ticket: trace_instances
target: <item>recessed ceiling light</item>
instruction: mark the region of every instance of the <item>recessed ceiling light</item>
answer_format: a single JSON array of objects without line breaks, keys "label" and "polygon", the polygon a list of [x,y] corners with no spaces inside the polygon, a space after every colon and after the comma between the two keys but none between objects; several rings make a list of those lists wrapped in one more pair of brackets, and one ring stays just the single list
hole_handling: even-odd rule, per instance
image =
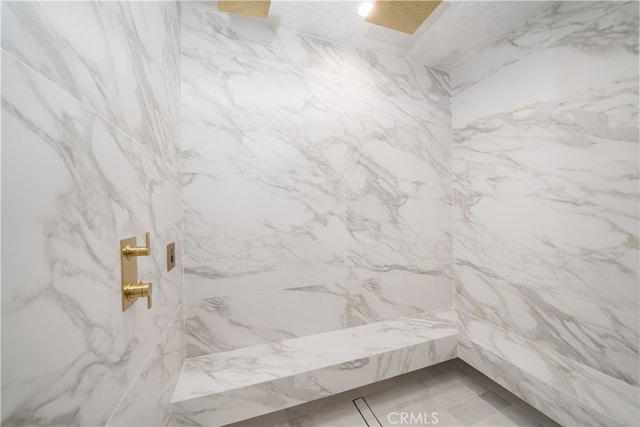
[{"label": "recessed ceiling light", "polygon": [[373,3],[369,2],[363,2],[365,3],[361,3],[358,9],[358,11],[359,15],[363,17],[367,17],[371,11],[373,7]]}]

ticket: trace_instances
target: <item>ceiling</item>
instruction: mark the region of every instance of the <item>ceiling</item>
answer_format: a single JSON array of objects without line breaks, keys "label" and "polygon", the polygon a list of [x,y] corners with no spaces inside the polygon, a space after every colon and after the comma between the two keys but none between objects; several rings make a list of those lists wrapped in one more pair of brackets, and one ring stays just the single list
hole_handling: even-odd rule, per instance
[{"label": "ceiling", "polygon": [[[406,58],[441,70],[450,71],[459,63],[463,61],[481,49],[490,45],[503,38],[541,10],[550,7],[552,3],[545,1],[461,1],[444,0],[413,35],[409,35],[365,22],[357,12],[360,1],[307,0],[306,1],[272,0],[269,17],[265,19],[249,18],[277,27],[288,29],[329,40],[356,46]],[[217,10],[217,1],[203,3],[198,1],[200,6]]]}]

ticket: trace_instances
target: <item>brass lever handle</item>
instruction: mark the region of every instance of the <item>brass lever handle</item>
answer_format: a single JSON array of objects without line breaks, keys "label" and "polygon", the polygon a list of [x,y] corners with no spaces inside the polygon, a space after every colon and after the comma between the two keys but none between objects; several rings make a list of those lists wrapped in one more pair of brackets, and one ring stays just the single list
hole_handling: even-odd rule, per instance
[{"label": "brass lever handle", "polygon": [[139,247],[128,245],[122,249],[122,255],[128,259],[131,259],[131,257],[144,256],[148,256],[150,252],[150,234],[148,231],[145,235],[145,240],[146,242],[145,247]]},{"label": "brass lever handle", "polygon": [[147,298],[147,306],[150,310],[152,306],[152,283],[139,282],[137,283],[130,283],[124,286],[123,290],[125,299],[126,298],[129,302],[138,298]]}]

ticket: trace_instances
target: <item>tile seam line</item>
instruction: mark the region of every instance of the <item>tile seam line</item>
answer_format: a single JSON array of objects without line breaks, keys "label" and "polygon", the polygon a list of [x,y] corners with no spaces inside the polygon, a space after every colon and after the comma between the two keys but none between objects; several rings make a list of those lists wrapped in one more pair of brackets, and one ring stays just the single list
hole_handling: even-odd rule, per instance
[{"label": "tile seam line", "polygon": [[[336,281],[327,282],[318,284],[310,284],[305,286],[295,285],[291,287],[276,288],[271,290],[249,291],[243,291],[231,293],[217,294],[199,297],[195,298],[191,297],[192,298],[186,297],[185,302],[193,304],[203,300],[215,298],[240,297],[249,295],[268,294],[283,291],[304,290],[310,288],[319,287],[326,288],[332,285],[342,285]],[[189,271],[189,274],[194,274],[193,272]]]},{"label": "tile seam line", "polygon": [[125,391],[122,395],[105,424],[103,425],[107,426],[111,420],[129,392],[153,355],[158,348],[160,344],[165,337],[168,333],[168,331],[176,319],[178,314],[184,305],[181,303],[173,314],[165,329],[163,331],[156,342],[156,343],[143,362]]},{"label": "tile seam line", "polygon": [[[465,339],[483,349],[487,352],[521,371],[552,388],[561,394],[575,400],[584,406],[601,415],[618,422],[620,427],[628,425],[614,417],[592,408],[592,405],[587,404],[576,396],[572,395],[548,382],[533,375],[519,366],[492,351],[493,350],[488,349],[483,345],[473,340],[468,336],[461,334]],[[508,388],[503,386],[506,389],[533,407],[529,402],[512,392]],[[502,386],[502,385],[485,374],[490,379]],[[479,370],[469,363],[468,364],[474,369]],[[477,354],[472,348],[471,353]],[[539,408],[538,411],[542,412]]]},{"label": "tile seam line", "polygon": [[[550,290],[530,285],[517,283],[507,280],[488,276],[481,271],[477,270],[474,263],[474,267],[469,267],[468,264],[458,264],[456,260],[465,261],[464,259],[458,258],[454,258],[454,265],[460,265],[472,269],[475,274],[477,274],[490,283],[491,286],[497,287],[503,289],[507,287],[522,288],[534,291],[540,293],[548,294],[566,299],[570,299],[584,303],[593,305],[601,309],[605,309],[620,313],[637,317],[640,317],[640,314],[636,311],[619,307],[612,304],[608,305],[604,305],[594,301],[581,297],[569,294],[561,293],[554,290]],[[501,280],[507,282],[507,284],[500,284],[495,282],[495,280]],[[518,291],[506,289],[507,291],[512,293]]]},{"label": "tile seam line", "polygon": [[[449,125],[449,129],[450,163],[449,161],[450,168],[449,172],[451,205],[450,213],[451,241],[451,266],[450,270],[451,274],[451,281],[452,291],[451,306],[455,311],[456,303],[457,288],[456,283],[455,243],[456,227],[455,214],[456,210],[455,195],[455,180],[454,168],[455,156],[454,143],[453,114],[453,107],[452,103],[453,97],[451,93],[452,89],[452,73],[450,72],[446,74],[449,78]],[[457,314],[456,315],[456,328],[459,329],[458,326],[459,322]]]},{"label": "tile seam line", "polygon": [[[311,77],[325,77],[338,85],[338,81],[344,80],[343,83],[350,82],[355,82],[366,85],[370,85],[370,82],[362,80],[356,77],[345,75],[344,70],[340,72],[335,72],[316,70],[311,73]],[[197,58],[222,57],[226,59],[233,59],[238,56],[230,53],[215,50],[200,52],[197,57],[190,53],[184,51],[191,48],[181,45],[181,56],[187,59],[195,62]],[[302,66],[296,62],[290,61],[281,62],[274,59],[267,59],[256,57],[251,57],[251,61],[254,61],[259,64],[274,68],[272,65],[288,67],[284,72],[296,74]],[[410,65],[449,74],[448,72],[433,67],[428,65],[413,63],[404,58],[390,55],[370,49],[361,49],[366,52],[372,52],[378,55],[386,55],[398,60],[407,62]],[[424,97],[417,99],[411,98],[405,99],[401,96],[395,95],[387,98],[400,101],[404,104],[414,103],[417,105],[424,105],[425,100],[430,101]],[[437,102],[446,99],[450,99],[452,96],[440,95],[434,95],[433,101]],[[340,60],[343,66],[347,59],[343,57]],[[252,42],[243,40],[237,42],[247,44]],[[418,87],[416,91],[422,91]],[[296,33],[305,36],[307,36],[301,33]],[[283,70],[276,70],[279,72]],[[331,43],[336,43],[329,41]]]},{"label": "tile seam line", "polygon": [[[215,294],[196,297],[187,297],[185,300],[186,303],[193,304],[206,299],[232,297],[240,297],[249,295],[268,294],[284,291],[293,291],[298,290],[303,291],[312,288],[329,288],[334,285],[342,287],[369,279],[364,279],[347,279],[342,282],[336,281],[329,281],[321,283],[304,285],[285,285],[285,287],[280,287],[267,290],[251,291],[242,291],[230,293]],[[397,318],[379,320],[375,323],[387,320],[399,319],[416,315],[445,310],[454,309],[453,304],[449,306],[420,311],[412,314],[404,314]],[[444,275],[421,273],[410,273],[422,278],[425,277],[432,278],[453,279]],[[195,274],[193,271],[189,270],[187,274]],[[370,279],[381,277],[379,275]],[[363,325],[355,325],[351,327],[362,326]],[[336,265],[337,268],[342,265]],[[334,295],[337,293],[329,293]]]},{"label": "tile seam line", "polygon": [[[516,288],[522,288],[536,292],[566,299],[570,299],[595,306],[601,309],[605,309],[624,314],[633,316],[637,318],[640,317],[640,312],[629,310],[612,305],[603,305],[597,302],[568,294],[560,293],[555,290],[548,290],[541,288],[537,288],[530,285],[516,283],[511,281],[489,276],[473,267],[471,267],[467,264],[457,264],[463,267],[473,270],[474,273],[478,275],[492,286],[505,290],[510,293],[519,293]],[[495,280],[503,281],[507,283],[496,283]]]},{"label": "tile seam line", "polygon": [[[563,171],[569,173],[573,172],[578,173],[583,171],[574,169],[589,167],[608,163],[629,161],[640,158],[640,152],[635,154],[631,153],[627,155],[616,156],[605,160],[598,160],[590,162],[574,163],[558,167],[552,167],[536,169],[528,168],[525,170],[520,170],[511,175],[504,174],[500,175],[492,174],[484,178],[474,180],[482,182],[497,178],[503,178],[506,180],[515,181],[522,180],[524,175],[531,175],[528,177],[524,177],[524,179],[532,179],[544,174],[552,174],[557,171]],[[530,148],[545,148],[558,146],[556,142],[551,142],[537,146]],[[469,148],[468,141],[464,147],[460,143],[454,144],[455,150],[463,150]],[[496,151],[490,152],[474,151],[473,154],[488,155],[494,155]],[[639,140],[625,141],[626,142],[637,144]],[[451,174],[456,176],[458,182],[461,182],[457,174]],[[465,128],[454,128],[459,131]],[[472,162],[463,159],[467,164]]]},{"label": "tile seam line", "polygon": [[[620,1],[618,6],[605,13],[598,16],[583,23],[580,28],[577,28],[569,33],[556,40],[550,44],[545,46],[541,49],[530,51],[526,48],[522,48],[526,53],[527,56],[552,47],[565,38],[572,35],[577,32],[592,24],[592,23],[617,10],[628,3],[632,3],[634,1]],[[458,61],[451,66],[451,73],[454,73],[459,68],[464,65],[479,54],[481,52],[477,52],[476,54]],[[519,30],[514,30],[488,47],[492,47],[499,42],[508,40],[508,36]],[[534,15],[527,20],[523,25],[525,25],[536,16]],[[520,61],[522,57],[517,60]],[[537,23],[539,26],[539,21]]]},{"label": "tile seam line", "polygon": [[173,166],[170,161],[154,152],[145,144],[141,142],[120,127],[104,117],[103,115],[97,112],[91,107],[64,88],[21,59],[17,57],[11,52],[2,47],[0,51],[8,56],[21,66],[34,73],[52,85],[79,104],[81,107],[97,117],[128,139],[134,142],[143,148],[147,153],[152,155],[156,158],[161,160],[167,164]]},{"label": "tile seam line", "polygon": [[[216,173],[197,171],[181,171],[181,175],[186,176],[196,176],[207,177],[212,179],[225,178],[262,178],[266,179],[277,178],[288,178],[311,179],[330,183],[335,182],[340,182],[340,187],[346,187],[341,179],[336,175],[335,176],[318,174],[316,175],[311,174],[289,173],[270,173],[266,174],[250,173]],[[434,190],[442,189],[443,185],[438,185],[430,184],[434,181],[399,178],[394,178],[395,182],[407,183],[419,185],[431,190],[436,189]]]},{"label": "tile seam line", "polygon": [[[632,388],[637,392],[640,391],[640,387],[628,383],[598,370],[568,357],[554,350],[551,350],[541,346],[535,342],[518,334],[505,329],[489,321],[480,318],[461,309],[455,309],[458,311],[462,312],[466,315],[475,319],[481,322],[490,324],[491,326],[504,332],[508,335],[513,335],[531,344],[534,348],[544,352],[551,353],[560,356],[563,360],[567,360],[584,368],[588,371],[595,373],[596,375],[603,376],[616,382],[621,384],[622,386]],[[459,331],[459,335],[462,335],[471,340],[471,338]],[[485,348],[485,346],[473,341]],[[579,399],[579,400],[586,405],[587,404]],[[496,355],[498,356],[504,359],[502,356]],[[552,384],[548,383],[555,388]]]},{"label": "tile seam line", "polygon": [[[588,28],[595,22],[608,16],[624,6],[628,4],[635,3],[639,0],[632,0],[630,1],[619,1],[617,6],[608,11],[598,15],[598,16],[585,22],[581,27],[577,28],[569,33],[564,35],[547,46],[543,49],[552,49],[555,47],[565,39],[575,34]],[[615,1],[611,1],[610,3],[615,3]],[[540,51],[536,51],[535,53]]]},{"label": "tile seam line", "polygon": [[[374,325],[378,323],[400,321],[413,319],[425,314],[439,313],[444,312],[455,312],[455,307],[449,307],[447,308],[439,309],[418,313],[414,315],[401,317],[394,319],[389,319],[362,325],[358,325],[344,328],[321,332],[310,335],[292,338],[286,340],[274,341],[266,343],[258,344],[248,347],[243,347],[216,353],[209,353],[197,356],[187,357],[184,364],[188,361],[193,361],[197,359],[206,360],[206,358],[213,358],[217,354],[239,351],[244,349],[253,347],[272,346],[273,344],[288,341],[297,340],[319,335],[330,334],[334,334],[338,332],[347,331],[353,328],[365,327],[370,325]],[[447,334],[433,339],[432,341],[449,338],[453,334]],[[457,335],[457,313],[456,315],[456,320],[450,323],[456,330]],[[424,344],[424,341],[416,344],[410,344],[402,348],[411,347],[409,346]],[[379,354],[382,354],[398,350],[396,349],[392,349]],[[369,357],[372,355],[365,355],[364,357]],[[346,362],[338,362],[342,364]]]}]

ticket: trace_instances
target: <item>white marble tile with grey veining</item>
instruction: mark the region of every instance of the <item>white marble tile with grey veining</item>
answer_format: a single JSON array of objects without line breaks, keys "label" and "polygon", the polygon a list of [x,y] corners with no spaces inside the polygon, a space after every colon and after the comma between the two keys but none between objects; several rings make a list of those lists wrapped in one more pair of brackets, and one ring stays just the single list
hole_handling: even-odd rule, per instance
[{"label": "white marble tile with grey veining", "polygon": [[185,263],[189,299],[202,298],[246,292],[264,291],[339,282],[344,279],[343,207],[342,186],[339,181],[321,178],[289,175],[275,176],[214,176],[199,174],[186,174],[183,181],[184,207]]},{"label": "white marble tile with grey veining", "polygon": [[376,355],[371,357],[371,361],[372,381],[380,381],[417,370],[433,364],[457,358],[457,335],[451,335],[451,336],[429,342],[416,344],[403,348]]},{"label": "white marble tile with grey veining", "polygon": [[[179,180],[173,166],[102,119],[48,80],[3,52],[2,64],[3,224],[3,238],[16,244],[12,251],[3,252],[2,321],[3,335],[3,367],[2,384],[3,424],[59,424],[96,425],[105,423],[182,302],[182,272],[178,269],[166,274],[166,242],[179,239],[179,212],[172,211],[180,202]],[[141,301],[122,314],[121,305],[119,240],[132,236],[142,237],[147,230],[151,234],[152,254],[139,261],[139,279],[154,283],[154,307],[150,312]],[[28,269],[22,268],[26,259],[30,261]],[[168,207],[170,213],[159,213]]]},{"label": "white marble tile with grey veining", "polygon": [[[374,382],[394,370],[401,374],[407,369],[426,367],[455,354],[456,337],[455,312],[448,310],[320,334],[289,340],[188,359],[185,364],[172,403],[174,422],[179,424],[216,425],[233,422],[282,409]],[[431,342],[437,344],[428,348],[422,345]],[[391,356],[392,351],[400,351],[401,355]],[[413,358],[416,354],[429,357]]]},{"label": "white marble tile with grey veining", "polygon": [[379,277],[361,280],[347,280],[346,285],[347,296],[346,309],[346,323],[349,327],[423,313],[451,307],[453,302],[452,278],[441,275],[417,274],[400,271],[384,273]]},{"label": "white marble tile with grey veining", "polygon": [[352,336],[354,341],[371,354],[380,354],[394,348],[403,348],[423,343],[426,337],[430,340],[447,337],[457,334],[456,313],[452,308],[390,320],[384,321],[347,329],[343,332]]},{"label": "white marble tile with grey veining", "polygon": [[345,288],[339,284],[331,284],[262,292],[245,293],[187,301],[186,331],[187,335],[187,356],[192,357],[300,337],[338,329],[345,327]]},{"label": "white marble tile with grey veining", "polygon": [[[454,227],[454,268],[456,283],[455,307],[470,314],[474,327],[469,330],[462,320],[459,356],[484,367],[486,373],[562,423],[586,425],[638,424],[638,407],[638,239],[638,4],[633,2],[564,2],[551,5],[506,39],[485,50],[452,72]],[[474,342],[464,347],[465,338]]]},{"label": "white marble tile with grey veining", "polygon": [[[448,337],[456,334],[455,313],[452,309],[439,312],[428,313],[409,317],[288,340],[239,349],[188,359],[174,396],[174,401],[186,400],[216,392],[243,387],[276,378],[305,372],[336,364],[367,357],[394,349],[422,343],[426,340]],[[379,339],[388,334],[389,340]],[[203,371],[208,375],[202,376]]]},{"label": "white marble tile with grey veining", "polygon": [[2,48],[62,88],[106,120],[166,160],[175,168],[178,164],[180,81],[179,71],[180,7],[176,2],[6,2],[2,4]]},{"label": "white marble tile with grey veining", "polygon": [[345,136],[349,148],[356,153],[347,152],[346,168],[347,172],[369,173],[389,180],[398,179],[421,182],[446,187],[450,180],[451,166],[451,122],[449,97],[438,95],[431,99],[423,95],[418,99],[414,99],[404,94],[394,95],[386,82],[379,82],[380,87],[357,80],[345,79],[344,87],[345,99]]},{"label": "white marble tile with grey veining", "polygon": [[345,94],[347,99],[345,119],[347,146],[345,168],[348,278],[361,280],[378,277],[387,272],[402,272],[447,277],[450,265],[450,206],[451,202],[450,181],[450,119],[448,75],[413,64],[401,59],[356,50],[350,53],[345,70]]},{"label": "white marble tile with grey veining", "polygon": [[[636,141],[638,108],[636,99],[638,74],[637,54],[638,50],[638,5],[633,1],[579,31],[574,32],[544,49],[509,64],[501,64],[490,54],[478,56],[496,69],[488,78],[476,73],[473,86],[459,90],[452,99],[455,150],[462,148],[474,138],[479,139],[468,148],[476,147],[481,154],[491,147],[513,148],[507,154],[515,159],[528,146],[531,153],[521,158],[542,156],[541,147],[559,146],[562,150],[549,152],[547,159],[558,167],[583,162],[598,161],[597,152],[606,159],[615,159],[637,156],[638,150]],[[508,146],[508,139],[496,137],[527,129],[518,134],[525,138],[522,144],[514,141]],[[454,87],[461,86],[463,77],[454,71],[452,77]],[[559,156],[565,162],[560,165],[552,162]],[[496,136],[493,144],[486,136]],[[537,142],[533,135],[539,135]]]},{"label": "white marble tile with grey veining", "polygon": [[[605,161],[619,160],[638,156],[638,126],[637,81],[637,67],[635,73],[627,73],[623,76],[610,76],[612,80],[585,84],[582,93],[555,99],[531,100],[531,104],[516,106],[511,110],[481,117],[464,126],[453,129],[454,151],[453,172],[458,180],[465,185],[470,185],[474,182],[502,177],[512,177],[528,171],[541,172],[551,169],[584,165]],[[510,87],[496,81],[484,88],[485,94],[476,94],[479,99],[487,99],[493,85],[499,85],[500,96],[512,95],[526,78]],[[547,83],[547,87],[531,93],[553,90],[554,83]],[[480,112],[485,103],[481,103],[473,107],[474,112]],[[454,97],[452,101],[455,110],[458,98]],[[513,75],[523,75],[519,71]]]},{"label": "white marble tile with grey veining", "polygon": [[346,214],[347,231],[346,252],[346,260],[349,279],[358,280],[378,277],[387,272],[402,272],[421,275],[439,276],[443,278],[450,277],[451,249],[451,208],[447,192],[441,187],[423,183],[384,178],[379,176],[363,179],[355,173],[347,175]]},{"label": "white marble tile with grey veining", "polygon": [[448,188],[450,179],[451,143],[451,121],[449,91],[449,74],[414,64],[402,59],[356,49],[344,62],[348,65],[344,80],[345,112],[344,120],[345,136],[351,150],[347,152],[346,173],[368,174],[389,179],[398,179],[428,183]]},{"label": "white marble tile with grey veining", "polygon": [[328,41],[270,25],[258,19],[218,12],[209,2],[187,2],[183,7],[182,30],[182,51],[187,56],[196,55],[213,56],[217,54],[230,55],[236,57],[253,58],[262,62],[273,62],[290,65],[305,69],[309,73],[333,74],[338,76],[342,74],[343,66],[342,46]]},{"label": "white marble tile with grey veining", "polygon": [[587,406],[582,402],[523,370],[521,366],[516,365],[512,361],[505,359],[474,342],[464,335],[459,335],[458,340],[458,357],[531,405],[556,421],[564,425],[575,426],[607,426],[620,425],[620,422],[596,411]]},{"label": "white marble tile with grey veining", "polygon": [[183,364],[185,360],[184,312],[181,306],[176,312],[171,322],[160,338],[158,343],[133,383],[106,424],[108,426],[143,426],[165,426],[169,424],[170,418],[170,401]]},{"label": "white marble tile with grey veining", "polygon": [[369,382],[369,362],[367,358],[356,360],[303,373],[289,377],[280,378],[242,388],[235,389],[190,400],[172,403],[173,412],[171,425],[219,426],[241,421],[250,418],[285,409],[348,390]]},{"label": "white marble tile with grey veining", "polygon": [[638,388],[588,367],[566,356],[545,349],[535,343],[467,314],[462,311],[458,312],[460,335],[466,337],[505,361],[516,366],[526,374],[546,383],[579,401],[585,406],[625,425],[632,426],[638,424]]},{"label": "white marble tile with grey veining", "polygon": [[638,223],[639,217],[638,199],[638,159],[630,159],[555,170],[544,173],[524,174],[518,179],[497,179],[474,182],[472,186],[456,183],[455,236],[456,263],[469,263],[488,277],[496,277],[508,282],[595,303],[603,307],[637,313],[638,307]]},{"label": "white marble tile with grey veining", "polygon": [[[573,33],[583,33],[596,30],[601,32],[595,37],[591,37],[591,41],[601,41],[607,39],[602,37],[602,29],[611,28],[619,22],[637,18],[637,6],[636,2],[608,1],[549,1],[547,7],[541,9],[516,30],[503,39],[485,48],[468,59],[456,65],[452,72],[455,82],[453,93],[457,93],[499,72],[504,67],[517,62],[529,55],[547,49],[555,44],[570,41]],[[617,29],[610,35],[617,39],[615,32],[620,33]]]},{"label": "white marble tile with grey veining", "polygon": [[589,302],[551,292],[539,290],[507,282],[498,278],[485,276],[480,270],[460,262],[455,265],[456,299],[456,308],[535,342],[540,345],[630,384],[638,386],[638,330],[640,322],[637,314],[599,306],[596,302]]},{"label": "white marble tile with grey veining", "polygon": [[[496,76],[482,78],[472,87],[460,91],[452,100],[454,111],[454,185],[456,192],[456,257],[478,269],[485,276],[594,302],[602,306],[637,313],[638,305],[637,277],[638,227],[637,189],[638,119],[637,4],[629,3],[559,39],[514,64],[502,64],[489,54],[480,56],[497,67]],[[607,9],[612,6],[597,3],[598,7]],[[461,78],[454,72],[454,81]],[[542,74],[536,70],[549,70]]]},{"label": "white marble tile with grey veining", "polygon": [[[343,54],[345,85],[352,85],[358,82],[365,84],[370,87],[373,92],[382,92],[388,97],[397,97],[403,99],[412,99],[418,101],[427,100],[431,103],[440,103],[444,106],[448,105],[451,88],[450,78],[448,73],[419,64],[399,57],[387,55],[377,52],[344,46]],[[447,111],[444,107],[442,113]]]},{"label": "white marble tile with grey veining", "polygon": [[184,171],[219,175],[240,174],[258,174],[263,175],[286,174],[341,177],[344,171],[344,127],[342,121],[343,105],[342,86],[339,78],[309,75],[306,68],[296,67],[276,62],[261,62],[251,57],[197,51],[193,53],[183,53],[182,73],[183,85],[182,125],[183,133],[182,158]]}]

